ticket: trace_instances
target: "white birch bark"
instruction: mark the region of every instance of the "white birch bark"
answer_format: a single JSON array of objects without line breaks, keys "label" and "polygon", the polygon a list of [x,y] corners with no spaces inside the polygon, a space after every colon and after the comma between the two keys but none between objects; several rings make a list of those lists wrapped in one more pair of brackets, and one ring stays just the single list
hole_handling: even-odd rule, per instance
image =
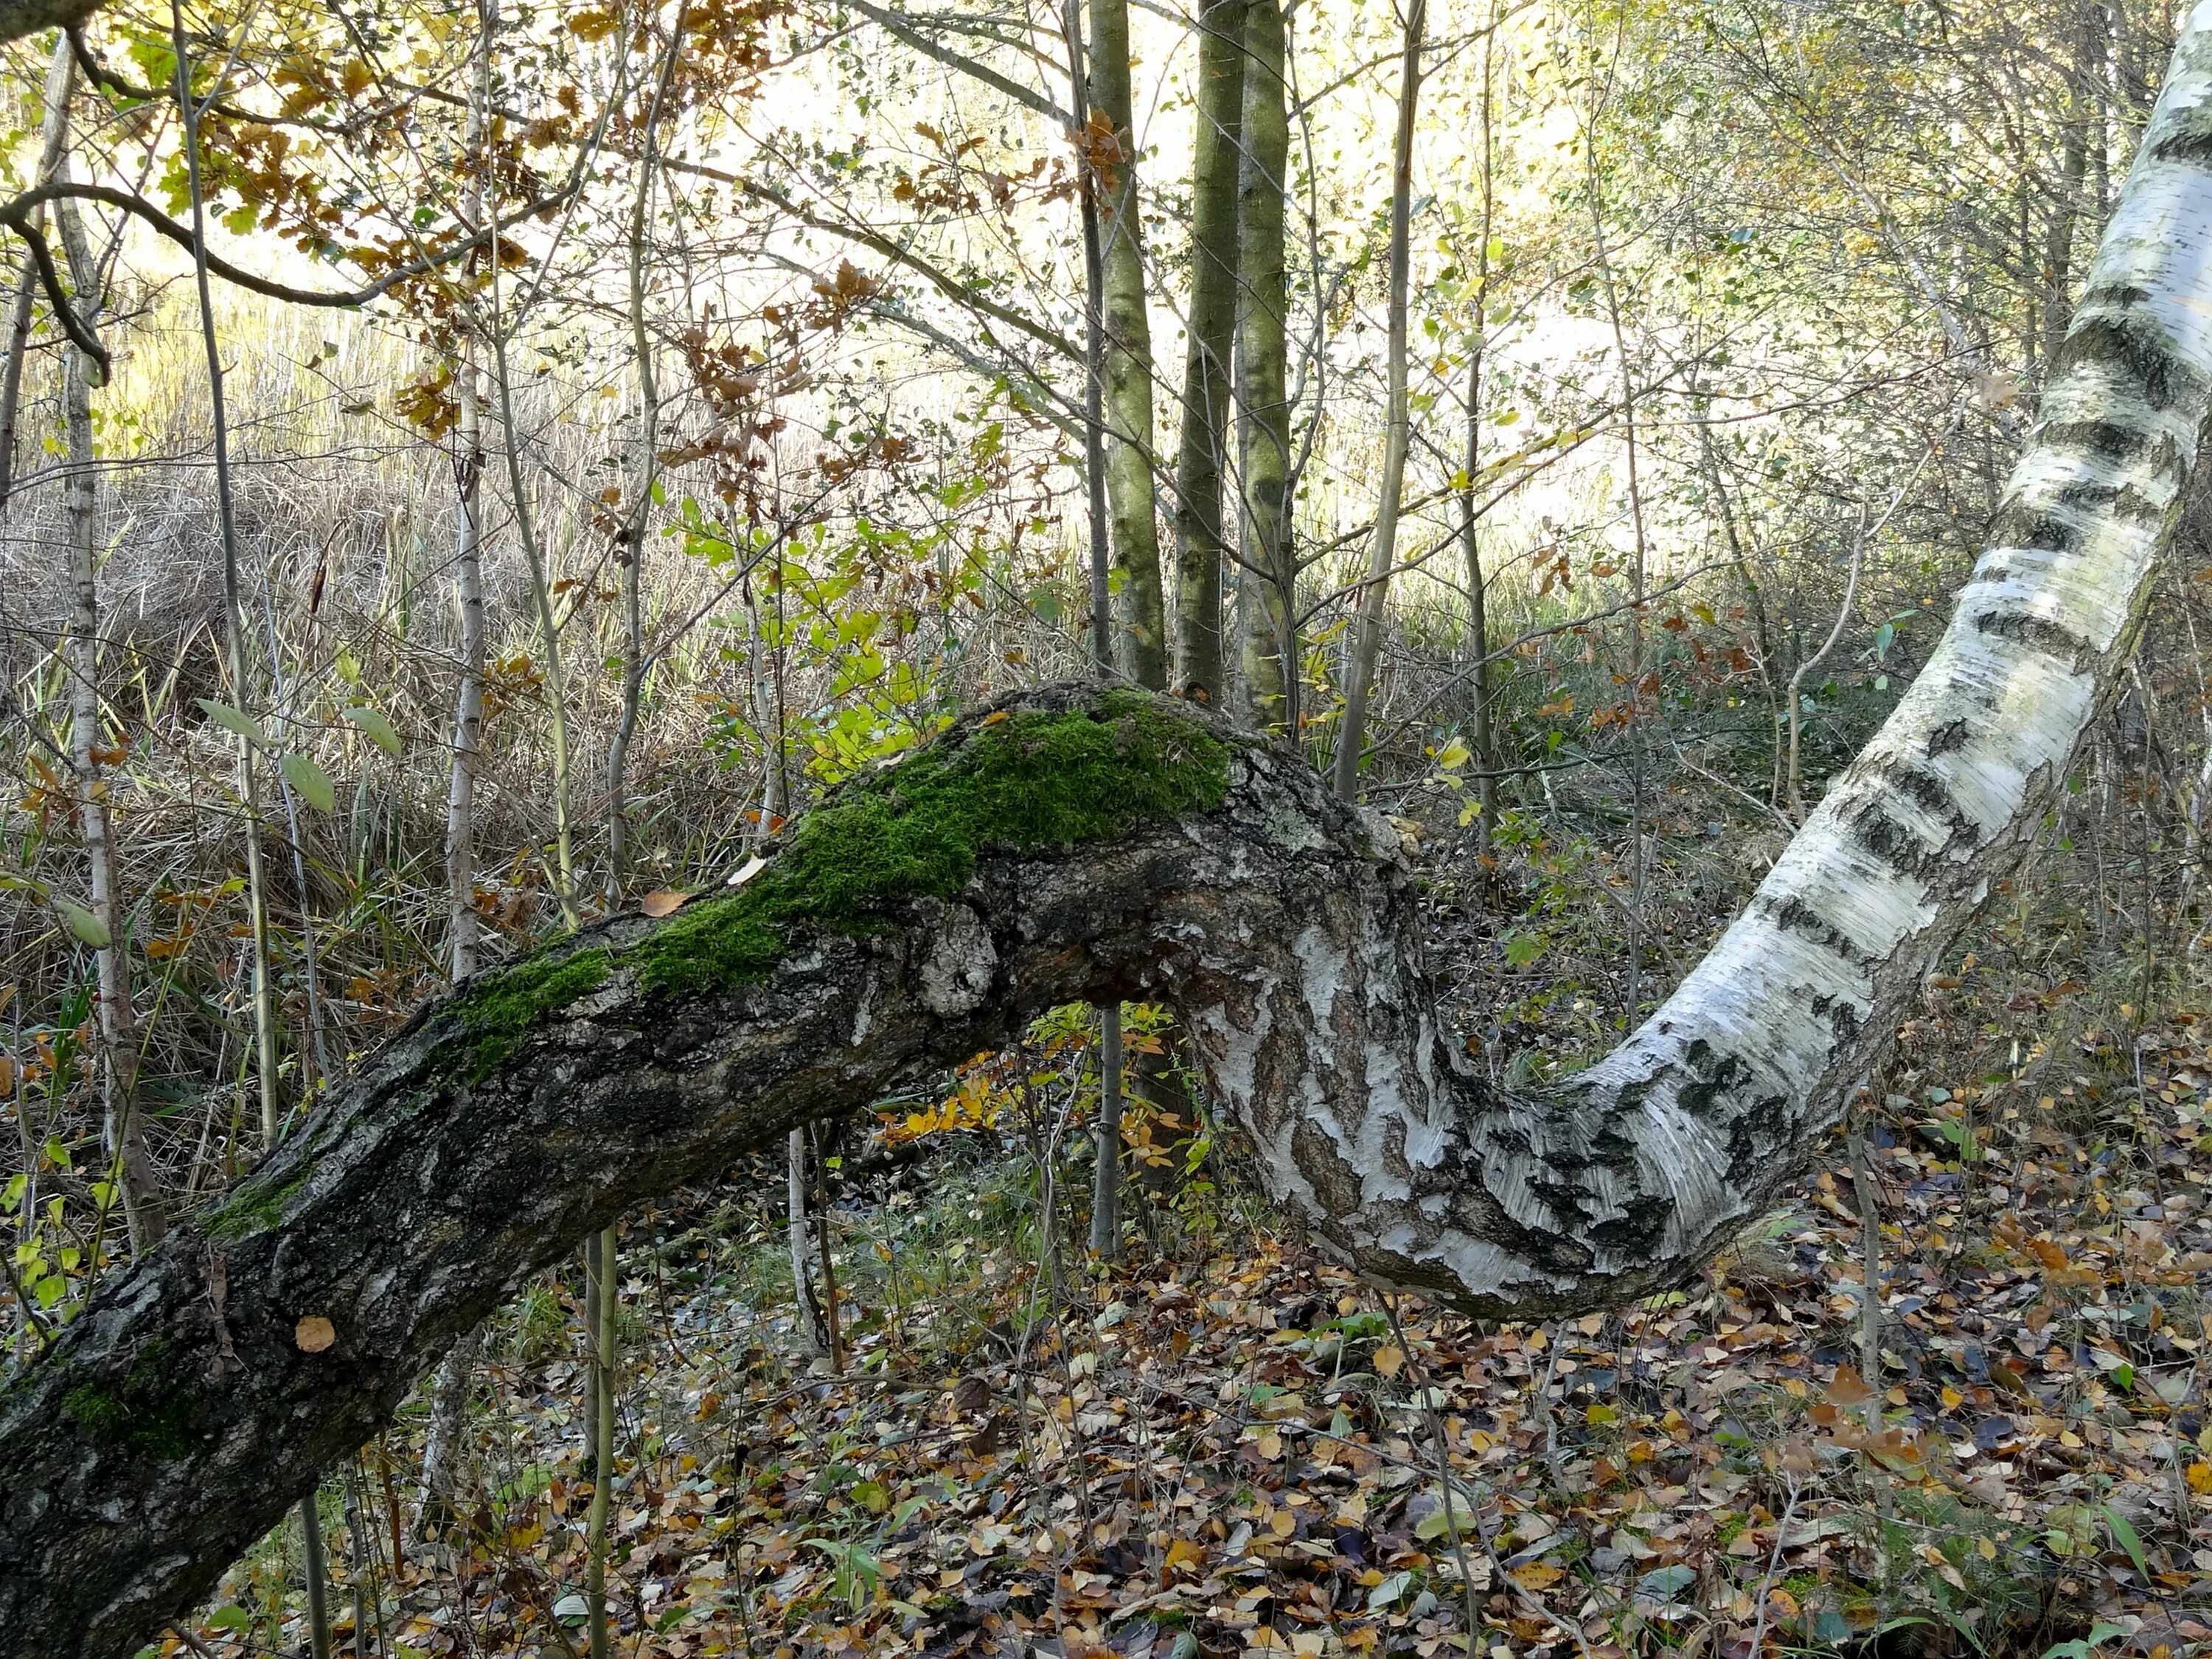
[{"label": "white birch bark", "polygon": [[[1814,810],[1738,921],[1662,1008],[1607,1060],[1547,1095],[1478,1104],[1421,1052],[1369,1043],[1364,1078],[1317,1078],[1298,1133],[1321,1138],[1358,1193],[1320,1196],[1304,1157],[1273,1160],[1285,1188],[1354,1259],[1477,1308],[1527,1310],[1601,1303],[1674,1280],[1759,1209],[1839,1112],[1926,972],[2036,834],[2081,734],[2124,665],[2198,452],[2212,381],[2212,3],[2194,7],[2046,390],[2041,410],[1946,635],[1892,717]],[[1251,1025],[1219,1017],[1201,1024],[1234,1075]],[[1323,1022],[1359,978],[1322,973],[1304,990]]]},{"label": "white birch bark", "polygon": [[481,523],[481,479],[484,464],[481,418],[481,386],[472,356],[465,352],[456,363],[456,384],[460,409],[454,465],[459,509],[455,577],[460,638],[449,774],[445,853],[448,898],[447,955],[450,976],[457,983],[477,971],[479,921],[474,901],[474,798],[479,768],[484,702],[485,634]]},{"label": "white birch bark", "polygon": [[[135,1102],[138,1035],[115,862],[102,750],[100,686],[100,621],[97,580],[99,556],[99,476],[92,427],[92,366],[80,351],[65,345],[63,406],[69,470],[65,495],[71,607],[63,651],[70,710],[70,744],[77,814],[86,854],[88,906],[108,939],[95,952],[108,1155],[118,1162],[127,1231],[135,1255],[161,1238],[164,1229],[163,1207]],[[66,40],[54,48],[44,90],[40,182],[67,175],[68,109],[74,88],[75,63]],[[100,274],[74,201],[56,203],[57,224],[74,288],[73,302],[87,327],[94,325],[101,306]]]}]

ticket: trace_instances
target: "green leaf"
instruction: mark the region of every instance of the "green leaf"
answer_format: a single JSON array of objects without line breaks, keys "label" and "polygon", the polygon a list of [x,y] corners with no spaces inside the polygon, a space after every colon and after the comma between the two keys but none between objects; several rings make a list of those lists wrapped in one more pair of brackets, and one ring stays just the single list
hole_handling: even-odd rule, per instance
[{"label": "green leaf", "polygon": [[2113,1638],[2125,1633],[2118,1626],[2099,1620],[2086,1638],[2080,1638],[2058,1644],[2045,1650],[2041,1659],[2087,1659],[2091,1650]]},{"label": "green leaf", "polygon": [[350,706],[342,711],[343,716],[387,754],[397,757],[401,752],[402,745],[400,737],[389,720],[377,709],[366,706]]},{"label": "green leaf", "polygon": [[54,902],[69,932],[81,942],[94,949],[106,949],[113,942],[109,929],[93,912],[66,899],[56,898]]},{"label": "green leaf", "polygon": [[246,1610],[234,1602],[218,1609],[204,1621],[211,1628],[246,1631],[251,1628],[251,1619]]},{"label": "green leaf", "polygon": [[289,752],[281,757],[280,768],[284,777],[295,791],[311,805],[324,812],[334,811],[337,804],[335,786],[328,775],[313,762],[302,753]]},{"label": "green leaf", "polygon": [[1370,1589],[1367,1605],[1370,1611],[1387,1607],[1397,1602],[1413,1584],[1415,1576],[1409,1571],[1401,1571],[1388,1577]]},{"label": "green leaf", "polygon": [[1670,1602],[1695,1583],[1696,1570],[1686,1565],[1678,1565],[1658,1569],[1645,1574],[1637,1583],[1638,1595],[1662,1603]]},{"label": "green leaf", "polygon": [[1478,1523],[1465,1499],[1455,1493],[1447,1494],[1437,1487],[1431,1487],[1427,1494],[1434,1502],[1435,1507],[1422,1517],[1415,1528],[1415,1536],[1425,1541],[1432,1541],[1444,1537],[1452,1531],[1455,1522],[1457,1531],[1462,1536],[1479,1534]]},{"label": "green leaf", "polygon": [[2109,1504],[2103,1506],[2103,1516],[2113,1538],[2125,1552],[2139,1574],[2146,1578],[2149,1576],[2146,1553],[2140,1535],[2125,1516]]},{"label": "green leaf", "polygon": [[195,701],[210,720],[264,749],[270,746],[266,736],[252,719],[235,708],[211,699],[199,698]]},{"label": "green leaf", "polygon": [[1526,966],[1542,956],[1547,943],[1540,934],[1532,932],[1522,931],[1509,936],[1504,944],[1504,954],[1508,963],[1516,967]]}]

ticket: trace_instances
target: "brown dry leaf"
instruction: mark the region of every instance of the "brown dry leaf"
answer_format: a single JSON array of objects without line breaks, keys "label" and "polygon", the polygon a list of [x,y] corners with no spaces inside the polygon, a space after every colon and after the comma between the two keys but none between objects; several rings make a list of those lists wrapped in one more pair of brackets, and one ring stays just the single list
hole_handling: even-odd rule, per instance
[{"label": "brown dry leaf", "polygon": [[660,889],[647,894],[640,902],[640,909],[649,917],[659,919],[673,914],[691,898],[692,894],[669,889]]},{"label": "brown dry leaf", "polygon": [[1828,1400],[1839,1406],[1849,1407],[1863,1405],[1874,1398],[1873,1392],[1855,1367],[1839,1364],[1827,1392]]},{"label": "brown dry leaf", "polygon": [[1402,1350],[1395,1344],[1386,1344],[1377,1348],[1373,1358],[1373,1364],[1376,1371],[1387,1378],[1395,1378],[1403,1368],[1406,1358]]},{"label": "brown dry leaf", "polygon": [[330,1348],[335,1341],[335,1328],[330,1319],[321,1316],[307,1316],[298,1320],[295,1334],[295,1344],[301,1351],[310,1353],[319,1353]]}]

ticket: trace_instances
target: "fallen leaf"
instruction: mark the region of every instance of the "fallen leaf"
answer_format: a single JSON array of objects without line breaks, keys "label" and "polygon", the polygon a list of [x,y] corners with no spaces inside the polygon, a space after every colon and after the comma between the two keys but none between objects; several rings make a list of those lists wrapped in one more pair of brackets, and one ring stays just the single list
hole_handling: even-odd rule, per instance
[{"label": "fallen leaf", "polygon": [[1839,1406],[1850,1407],[1863,1405],[1874,1398],[1874,1393],[1855,1367],[1839,1364],[1827,1391],[1828,1400]]},{"label": "fallen leaf", "polygon": [[646,895],[640,902],[640,909],[649,917],[659,919],[673,914],[690,900],[693,895],[671,889],[659,889]]}]

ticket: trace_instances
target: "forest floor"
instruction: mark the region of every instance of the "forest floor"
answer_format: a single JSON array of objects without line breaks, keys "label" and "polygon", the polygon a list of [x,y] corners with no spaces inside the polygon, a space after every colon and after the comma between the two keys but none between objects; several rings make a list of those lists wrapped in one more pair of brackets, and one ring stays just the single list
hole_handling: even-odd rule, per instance
[{"label": "forest floor", "polygon": [[[2212,1143],[2197,1138],[2212,1103],[2212,1033],[2181,1013],[2146,1031],[2084,1034],[2008,1072],[1863,1104],[1880,1233],[1881,1376],[1862,1379],[1863,1211],[1844,1144],[1697,1285],[1614,1314],[1486,1328],[1374,1292],[1269,1230],[1255,1204],[1200,1183],[1146,1219],[1156,1259],[1112,1271],[1070,1264],[1050,1298],[1030,1171],[959,1134],[837,1210],[844,1374],[797,1353],[769,1180],[635,1221],[625,1234],[627,1367],[614,1519],[617,1655],[805,1659],[851,1653],[1230,1659],[1232,1655],[1610,1656],[1663,1650],[1741,1659],[1759,1650],[2175,1656],[2212,1644],[2212,1425],[2203,1413],[2212,1321]],[[401,1539],[410,1443],[399,1432],[325,1490],[340,1654],[580,1654],[586,1509],[574,1282],[549,1278],[520,1298],[493,1334],[478,1426],[480,1504],[445,1543]],[[280,1533],[236,1571],[176,1653],[303,1652],[295,1546]]]}]

